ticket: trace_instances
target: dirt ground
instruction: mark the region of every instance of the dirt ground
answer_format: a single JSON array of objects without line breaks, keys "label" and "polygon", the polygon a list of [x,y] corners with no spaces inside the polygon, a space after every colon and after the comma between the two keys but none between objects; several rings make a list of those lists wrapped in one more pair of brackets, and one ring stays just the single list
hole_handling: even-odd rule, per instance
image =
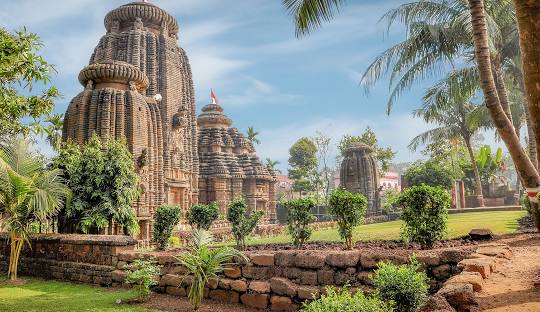
[{"label": "dirt ground", "polygon": [[506,240],[502,239],[499,242],[509,244],[512,248],[514,256],[511,260],[501,260],[497,268],[496,272],[489,276],[484,282],[484,289],[476,295],[483,311],[494,312],[501,312],[505,311],[518,312],[540,312],[540,287],[536,286],[540,280],[540,235],[536,234],[530,234]]},{"label": "dirt ground", "polygon": [[[188,312],[194,311],[193,307],[185,297],[180,297],[154,293],[149,301],[141,305],[149,309],[155,309],[165,311],[175,311]],[[255,312],[260,310],[249,309],[239,304],[231,304],[218,302],[208,299],[204,299],[201,306],[197,312]]]}]

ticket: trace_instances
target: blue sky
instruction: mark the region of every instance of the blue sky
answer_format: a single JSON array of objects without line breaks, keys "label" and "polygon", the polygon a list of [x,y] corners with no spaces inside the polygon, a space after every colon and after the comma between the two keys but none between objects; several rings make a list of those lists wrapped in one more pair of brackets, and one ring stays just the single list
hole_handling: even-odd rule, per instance
[{"label": "blue sky", "polygon": [[[261,144],[256,147],[261,158],[269,157],[281,162],[280,168],[285,169],[290,145],[303,136],[313,136],[318,129],[330,136],[335,144],[343,134],[359,134],[369,125],[374,129],[382,146],[390,146],[397,151],[396,162],[410,161],[420,157],[419,153],[412,153],[407,148],[409,141],[416,135],[429,128],[420,120],[412,118],[411,111],[421,105],[422,85],[403,96],[388,117],[385,112],[388,95],[387,81],[383,80],[367,95],[358,84],[361,74],[376,55],[404,36],[403,29],[396,28],[389,36],[385,34],[385,25],[377,22],[383,13],[405,1],[385,0],[352,1],[335,20],[306,38],[295,39],[292,20],[278,0],[156,0],[151,2],[166,10],[178,19],[180,25],[179,45],[187,51],[192,67],[198,110],[209,101],[209,89],[213,88],[226,112],[234,121],[234,125],[244,132],[250,125],[260,132]],[[108,11],[128,2],[105,0],[20,0],[0,2],[0,25],[12,30],[26,26],[30,31],[38,33],[44,41],[44,57],[56,66],[58,74],[53,81],[65,97],[57,103],[56,112],[64,112],[70,99],[83,89],[77,81],[78,72],[86,65],[97,42],[104,33],[103,18]]]}]

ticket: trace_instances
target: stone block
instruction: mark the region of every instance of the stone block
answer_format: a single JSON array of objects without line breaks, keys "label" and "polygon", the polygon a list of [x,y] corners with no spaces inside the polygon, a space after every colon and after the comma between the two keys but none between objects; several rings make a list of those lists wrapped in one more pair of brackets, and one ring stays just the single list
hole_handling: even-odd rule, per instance
[{"label": "stone block", "polygon": [[319,270],[317,271],[318,279],[318,284],[321,285],[330,285],[334,284],[334,278],[335,272],[332,270],[326,270],[322,269],[324,270]]},{"label": "stone block", "polygon": [[509,246],[501,244],[487,244],[485,245],[479,246],[479,247],[476,251],[477,254],[480,254],[488,256],[501,258],[510,259],[512,258],[513,254]]},{"label": "stone block", "polygon": [[295,263],[297,267],[304,268],[316,269],[324,267],[325,263],[326,256],[322,252],[318,251],[307,251],[303,252],[299,252],[296,256]]},{"label": "stone block", "polygon": [[226,277],[236,279],[234,278],[239,278],[242,276],[242,272],[240,268],[235,266],[236,267],[225,268],[223,272]]},{"label": "stone block", "polygon": [[210,280],[209,278],[206,286],[211,289],[216,289],[218,286],[219,282],[218,278],[210,278]]},{"label": "stone block", "polygon": [[334,267],[343,268],[352,267],[356,267],[360,259],[360,251],[340,251],[338,252],[332,252],[327,255],[325,260],[327,264]]},{"label": "stone block", "polygon": [[436,266],[440,265],[441,260],[439,256],[435,254],[425,253],[427,254],[424,254],[416,255],[416,258],[419,262],[420,263],[426,267],[429,267]]},{"label": "stone block", "polygon": [[263,254],[252,254],[250,257],[252,263],[259,266],[273,266],[274,264],[274,254],[270,253],[265,253]]},{"label": "stone block", "polygon": [[216,289],[214,290],[210,290],[209,294],[209,298],[218,301],[223,302],[234,303],[238,303],[239,301],[239,295],[237,292],[229,290]]},{"label": "stone block", "polygon": [[491,258],[477,258],[475,259],[465,259],[458,263],[458,267],[464,271],[469,272],[477,272],[481,274],[484,279],[488,277],[495,269],[495,261]]},{"label": "stone block", "polygon": [[182,287],[172,286],[167,286],[166,289],[166,293],[175,296],[187,297],[186,291],[186,289]]},{"label": "stone block", "polygon": [[296,252],[294,251],[279,251],[274,254],[274,260],[276,265],[278,266],[287,267],[291,267],[295,265],[296,256]]},{"label": "stone block", "polygon": [[448,279],[446,278],[450,277],[452,270],[451,271],[451,266],[448,264],[443,264],[432,268],[432,272],[431,270],[433,276],[438,279],[441,280]]},{"label": "stone block", "polygon": [[452,263],[456,264],[458,263],[465,258],[465,256],[461,250],[455,249],[446,249],[441,252],[440,256],[441,262],[446,264],[448,263]]},{"label": "stone block", "polygon": [[301,270],[298,277],[299,279],[301,284],[308,285],[317,285],[317,279],[318,281],[317,275],[317,271],[305,270]]},{"label": "stone block", "polygon": [[251,281],[249,285],[249,289],[252,291],[259,293],[269,293],[271,288],[269,282],[261,281]]},{"label": "stone block", "polygon": [[360,256],[360,263],[362,268],[365,269],[373,269],[377,268],[377,264],[382,260],[380,259],[384,259],[381,255],[374,253],[365,253]]},{"label": "stone block", "polygon": [[456,312],[456,310],[447,302],[446,298],[439,294],[435,294],[435,295],[429,297],[427,301],[422,306],[419,312]]},{"label": "stone block", "polygon": [[270,302],[271,300],[271,311],[288,311],[292,312],[293,311],[297,311],[297,305],[292,302],[291,298],[287,297],[279,296],[272,296]]},{"label": "stone block", "polygon": [[483,279],[480,273],[474,272],[463,272],[460,274],[452,277],[444,284],[470,284],[473,288],[474,291],[477,292],[481,291],[483,287]]},{"label": "stone block", "polygon": [[305,286],[301,285],[303,286],[298,286],[297,291],[298,298],[305,300],[309,300],[318,298],[320,295],[320,290],[318,287],[310,286]]},{"label": "stone block", "polygon": [[230,284],[235,280],[224,278],[220,278],[218,281],[218,287],[222,289],[226,289],[226,290],[230,289]]},{"label": "stone block", "polygon": [[177,287],[181,285],[182,283],[183,277],[181,277],[177,275],[169,274],[167,274],[163,276],[162,277],[159,284],[161,286],[175,286]]},{"label": "stone block", "polygon": [[372,271],[361,271],[357,273],[357,279],[361,284],[370,286],[373,285],[373,279],[372,281],[373,273]]},{"label": "stone block", "polygon": [[250,266],[246,266],[242,268],[242,276],[249,279],[264,280],[269,278],[272,276],[269,272],[269,267],[260,267]]},{"label": "stone block", "polygon": [[276,278],[276,277],[270,279],[271,291],[279,295],[285,295],[290,297],[294,297],[296,295],[297,291],[297,285],[293,283],[289,280],[285,278]]},{"label": "stone block", "polygon": [[120,283],[124,282],[125,279],[128,273],[122,270],[114,270],[112,273],[112,280],[116,282],[120,282]]},{"label": "stone block", "polygon": [[242,293],[247,291],[247,285],[245,281],[241,280],[235,280],[231,282],[230,285],[231,290],[238,291],[236,292]]},{"label": "stone block", "polygon": [[458,311],[477,311],[478,305],[477,301],[476,301],[472,285],[467,283],[446,283],[436,294],[443,296],[446,300],[453,308],[457,308]]},{"label": "stone block", "polygon": [[472,229],[469,233],[470,238],[473,240],[489,240],[493,238],[494,236],[493,232],[489,229],[485,228],[479,228],[477,229]]},{"label": "stone block", "polygon": [[240,301],[247,307],[257,309],[265,309],[268,307],[269,299],[269,295],[267,294],[252,294],[246,293],[242,295],[241,294]]},{"label": "stone block", "polygon": [[300,278],[299,277],[302,271],[301,269],[294,267],[283,267],[282,270],[282,276],[292,279]]}]

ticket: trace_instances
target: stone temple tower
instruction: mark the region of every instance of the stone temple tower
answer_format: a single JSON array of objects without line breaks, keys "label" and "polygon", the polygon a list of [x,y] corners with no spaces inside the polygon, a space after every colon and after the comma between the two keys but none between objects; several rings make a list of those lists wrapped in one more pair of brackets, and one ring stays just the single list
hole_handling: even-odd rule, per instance
[{"label": "stone temple tower", "polygon": [[368,206],[367,215],[374,215],[380,213],[379,179],[377,163],[372,155],[372,150],[368,145],[361,143],[355,143],[346,150],[346,154],[341,164],[340,173],[340,178],[341,184],[344,188],[353,193],[360,193],[365,195],[368,200]]},{"label": "stone temple tower", "polygon": [[82,144],[88,140],[94,133],[103,138],[126,138],[130,150],[133,154],[142,183],[143,195],[134,205],[140,220],[142,239],[149,239],[154,210],[162,203],[178,204],[185,210],[198,201],[198,176],[199,166],[197,146],[197,122],[191,69],[185,52],[178,45],[178,24],[175,18],[155,5],[144,2],[134,2],[115,9],[107,14],[104,21],[106,32],[91,55],[89,65],[80,72],[79,80],[85,89],[71,101],[65,115],[63,137]]}]

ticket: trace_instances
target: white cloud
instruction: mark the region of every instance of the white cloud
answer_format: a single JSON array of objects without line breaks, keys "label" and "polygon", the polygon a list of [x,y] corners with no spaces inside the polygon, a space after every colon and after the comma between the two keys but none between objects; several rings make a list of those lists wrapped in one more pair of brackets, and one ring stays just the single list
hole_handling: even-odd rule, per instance
[{"label": "white cloud", "polygon": [[236,89],[243,90],[239,93],[230,93],[223,97],[221,103],[227,107],[240,107],[260,105],[267,103],[272,103],[273,105],[280,104],[289,104],[300,97],[297,95],[284,93],[277,89],[273,86],[265,82],[252,77],[239,78],[237,84],[244,87],[234,88]]}]

